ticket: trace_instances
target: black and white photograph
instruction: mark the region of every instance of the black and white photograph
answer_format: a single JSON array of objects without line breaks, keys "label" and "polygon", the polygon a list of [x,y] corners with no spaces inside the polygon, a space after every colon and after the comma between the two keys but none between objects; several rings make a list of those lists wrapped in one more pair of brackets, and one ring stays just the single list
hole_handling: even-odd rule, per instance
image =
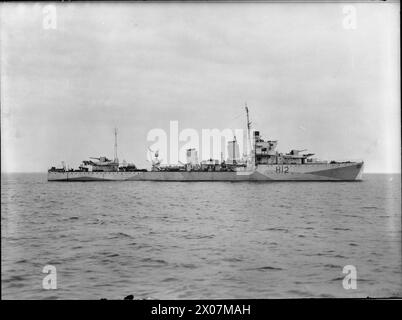
[{"label": "black and white photograph", "polygon": [[253,306],[235,300],[259,299],[402,299],[401,195],[400,1],[320,2],[289,1],[97,2],[4,2],[0,3],[1,113],[1,300],[232,300],[231,304],[176,308],[157,305],[149,309],[149,316],[171,315],[180,318],[188,314],[231,315],[253,315]]}]

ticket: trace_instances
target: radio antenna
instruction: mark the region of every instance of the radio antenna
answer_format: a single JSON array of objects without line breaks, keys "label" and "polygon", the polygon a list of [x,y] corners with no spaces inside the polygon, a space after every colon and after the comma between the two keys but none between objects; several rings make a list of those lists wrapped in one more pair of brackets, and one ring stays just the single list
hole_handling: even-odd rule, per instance
[{"label": "radio antenna", "polygon": [[116,127],[114,130],[115,139],[114,148],[114,162],[116,163],[118,162],[117,149],[117,134],[118,132]]},{"label": "radio antenna", "polygon": [[251,122],[249,118],[249,111],[247,106],[247,102],[246,101],[245,106],[247,121],[247,133],[248,147],[250,150],[250,154],[251,152],[251,139],[250,134],[251,126]]}]

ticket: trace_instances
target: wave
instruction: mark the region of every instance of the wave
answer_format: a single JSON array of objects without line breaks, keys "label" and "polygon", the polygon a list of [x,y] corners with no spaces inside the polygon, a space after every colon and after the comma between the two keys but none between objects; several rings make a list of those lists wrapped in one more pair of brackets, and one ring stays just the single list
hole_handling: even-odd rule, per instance
[{"label": "wave", "polygon": [[269,266],[262,266],[264,267],[260,267],[247,269],[245,270],[249,270],[264,271],[270,270],[274,271],[278,271],[283,270],[282,268]]}]

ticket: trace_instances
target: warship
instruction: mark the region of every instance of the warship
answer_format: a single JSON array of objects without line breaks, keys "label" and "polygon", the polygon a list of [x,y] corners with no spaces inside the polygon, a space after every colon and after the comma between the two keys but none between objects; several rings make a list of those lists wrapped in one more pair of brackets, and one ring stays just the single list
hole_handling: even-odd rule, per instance
[{"label": "warship", "polygon": [[78,169],[67,169],[63,162],[62,168],[51,167],[48,171],[48,181],[192,181],[358,181],[362,180],[364,161],[337,161],[319,160],[313,157],[314,153],[305,153],[306,150],[291,150],[287,153],[282,153],[277,151],[278,140],[264,140],[258,131],[251,131],[251,124],[247,105],[246,108],[248,152],[240,160],[236,138],[228,143],[228,152],[229,156],[227,160],[217,160],[213,159],[198,161],[197,149],[186,149],[186,162],[175,165],[162,165],[157,151],[153,153],[151,170],[137,168],[133,163],[119,162],[117,155],[117,131],[115,130],[115,147],[113,160],[103,157],[92,157],[88,160],[84,160]]}]

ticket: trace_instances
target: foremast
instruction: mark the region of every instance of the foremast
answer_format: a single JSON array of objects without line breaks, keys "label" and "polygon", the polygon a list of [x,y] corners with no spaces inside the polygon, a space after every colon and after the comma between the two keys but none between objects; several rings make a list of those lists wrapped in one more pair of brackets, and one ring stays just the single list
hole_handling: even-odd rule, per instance
[{"label": "foremast", "polygon": [[256,167],[256,163],[255,158],[256,160],[255,153],[255,140],[253,145],[251,138],[251,126],[252,122],[250,120],[249,114],[249,110],[246,102],[245,104],[246,118],[247,124],[246,122],[247,128],[247,138],[246,165],[246,170],[254,170]]}]

